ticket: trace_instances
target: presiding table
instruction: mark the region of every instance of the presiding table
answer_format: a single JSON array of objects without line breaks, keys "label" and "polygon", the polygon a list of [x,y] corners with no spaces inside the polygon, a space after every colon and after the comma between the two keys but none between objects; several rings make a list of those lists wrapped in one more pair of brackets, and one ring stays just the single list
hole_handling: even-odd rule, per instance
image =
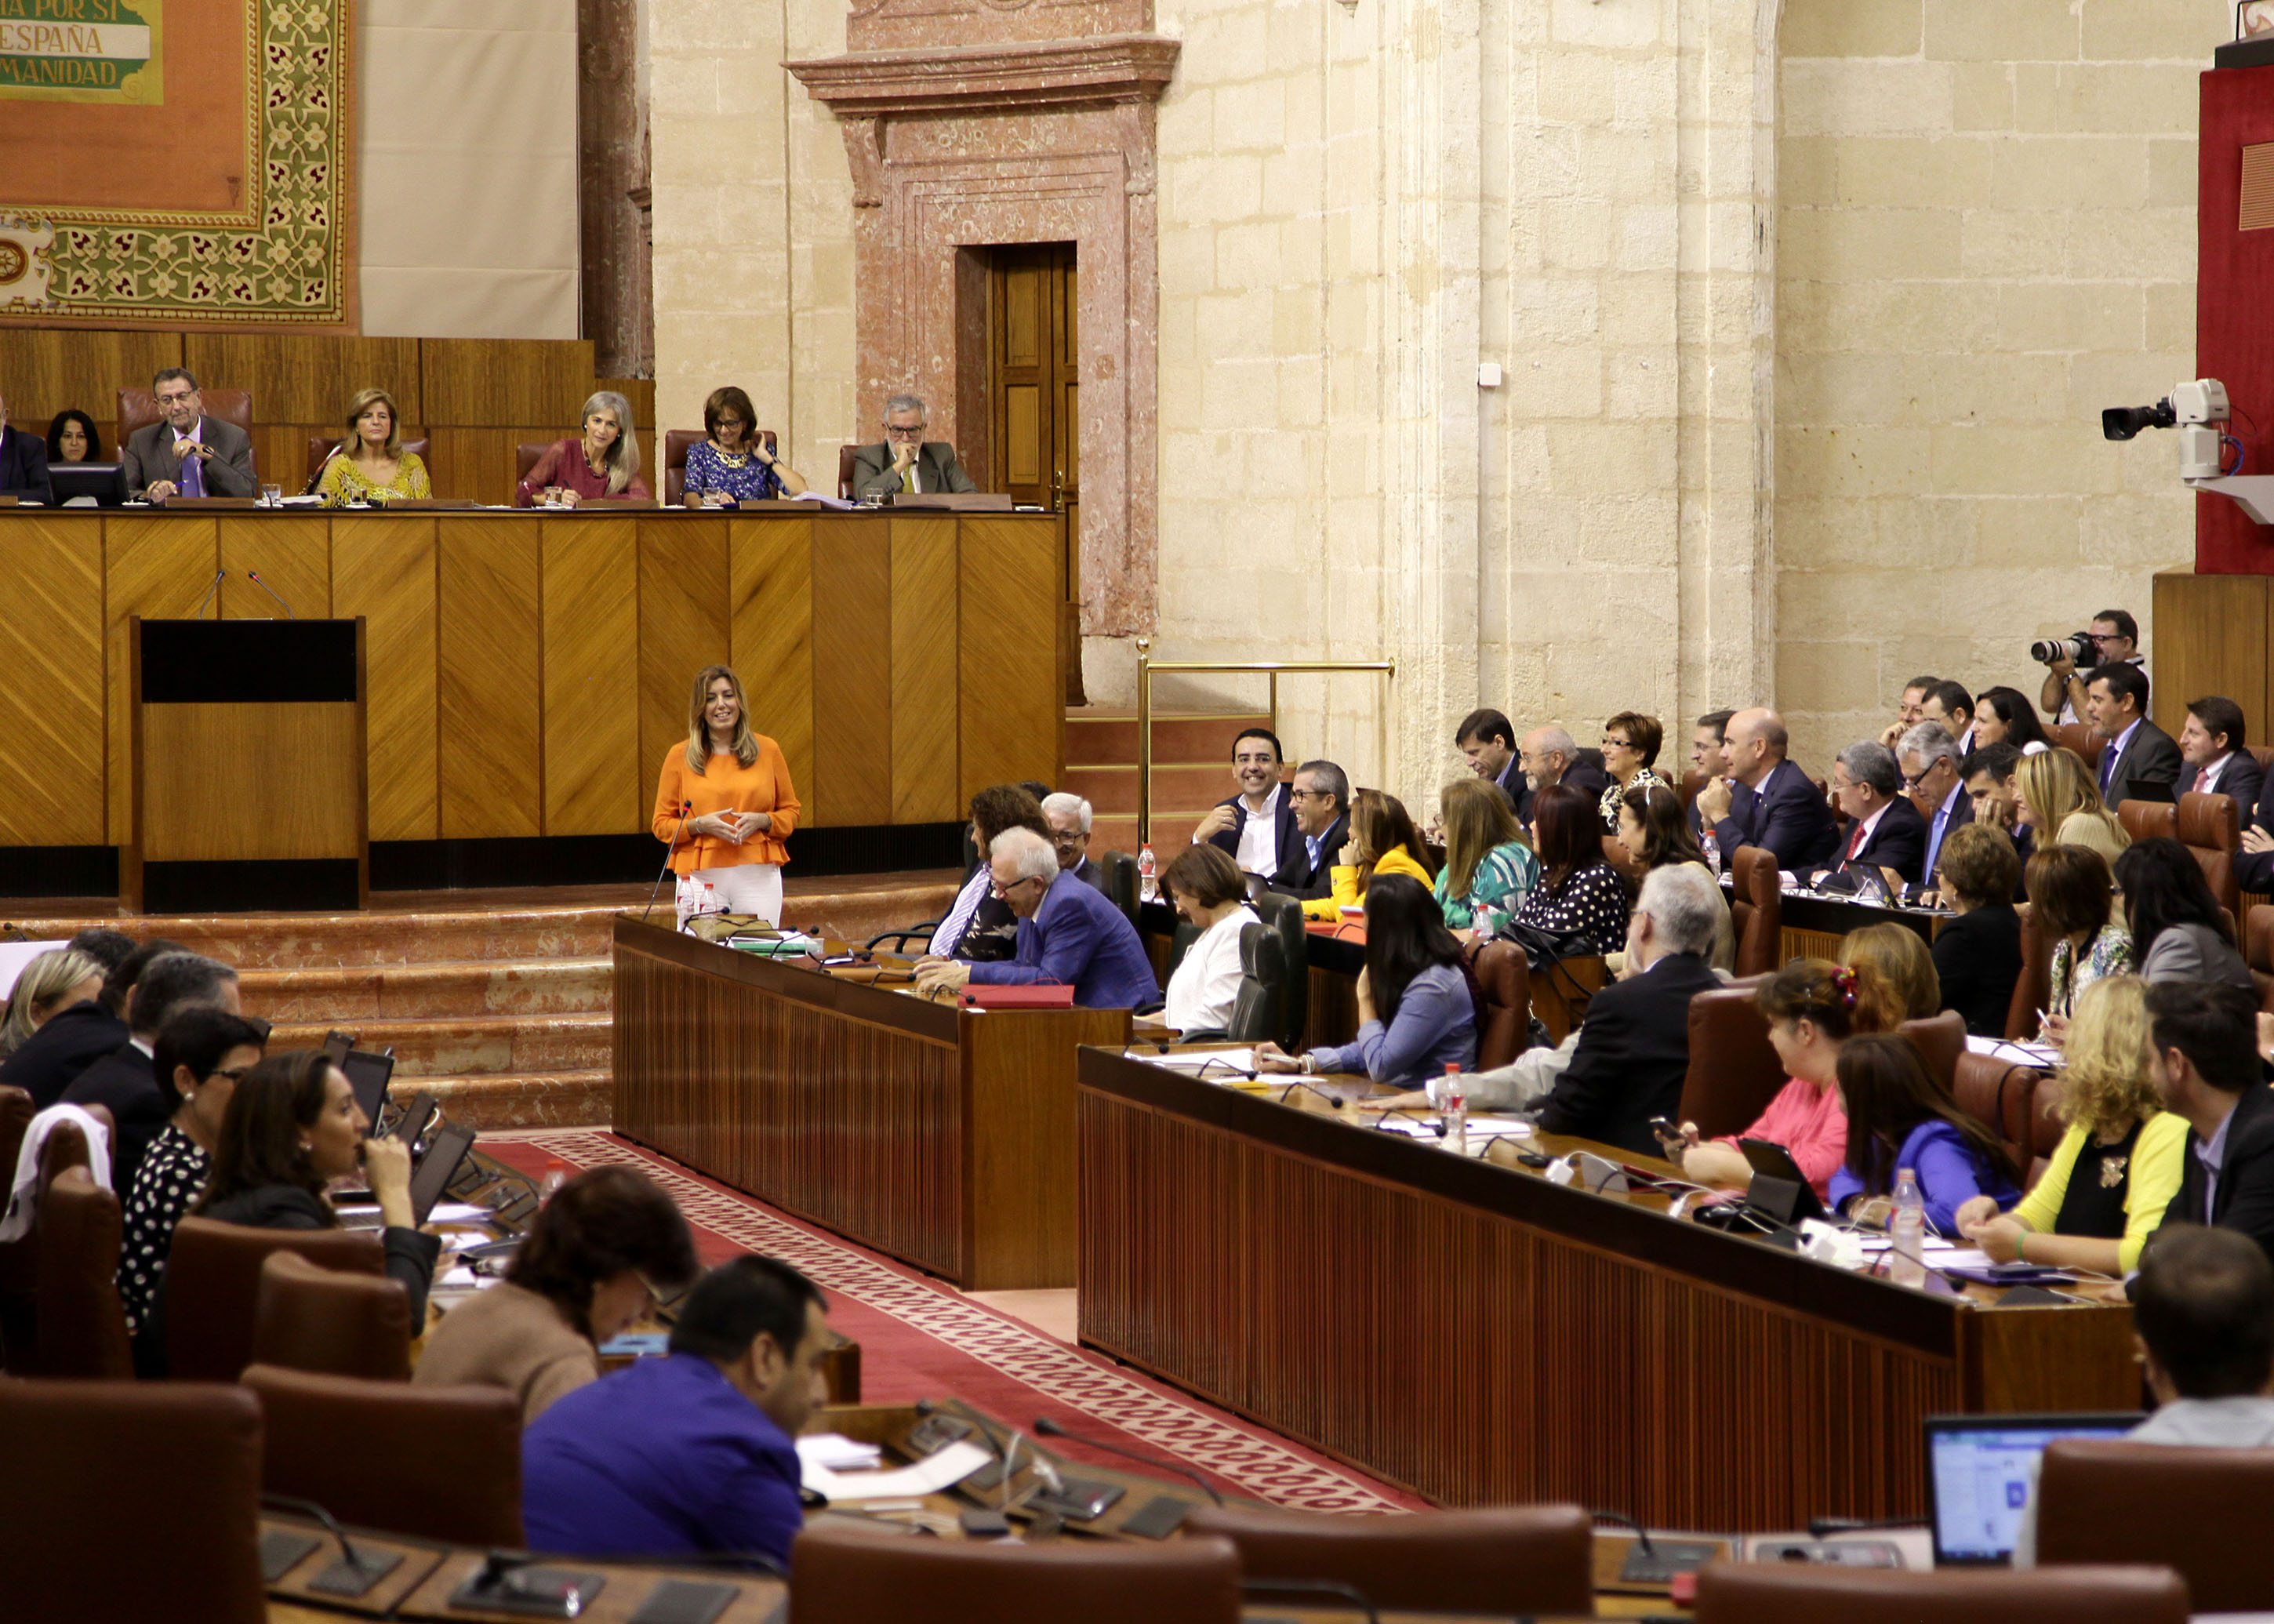
[{"label": "presiding table", "polygon": [[[867,984],[879,966],[830,974],[805,961],[773,961],[621,915],[614,924],[614,1129],[727,1184],[970,1289],[1065,1288],[1075,1282],[1075,1051],[1081,1044],[1126,1044],[1131,1031],[1128,1010],[968,1010],[922,998],[904,985]],[[882,979],[904,981],[907,972],[886,964]]]},{"label": "presiding table", "polygon": [[1081,1241],[1078,1320],[1081,1341],[1449,1506],[1560,1500],[1623,1513],[1651,1525],[1756,1532],[1800,1527],[1817,1516],[1908,1517],[1927,1510],[1922,1420],[1932,1413],[2138,1409],[2129,1311],[2119,1302],[2001,1308],[1998,1293],[1911,1289],[1669,1215],[1663,1194],[1597,1195],[1515,1164],[1517,1152],[1587,1148],[1655,1177],[1676,1177],[1670,1165],[1571,1139],[1501,1140],[1475,1158],[1368,1125],[1381,1118],[1278,1078],[1225,1086],[1105,1049],[1081,1055]]}]

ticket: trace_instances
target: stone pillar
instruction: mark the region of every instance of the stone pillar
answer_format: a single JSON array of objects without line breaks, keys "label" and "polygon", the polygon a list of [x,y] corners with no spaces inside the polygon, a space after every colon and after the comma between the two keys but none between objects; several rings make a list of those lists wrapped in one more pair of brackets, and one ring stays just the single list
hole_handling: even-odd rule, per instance
[{"label": "stone pillar", "polygon": [[645,212],[633,199],[648,185],[647,117],[637,72],[642,8],[629,0],[578,0],[578,154],[580,230],[580,300],[583,335],[594,342],[596,372],[602,377],[651,376],[653,368],[653,324],[647,256],[643,251]]}]

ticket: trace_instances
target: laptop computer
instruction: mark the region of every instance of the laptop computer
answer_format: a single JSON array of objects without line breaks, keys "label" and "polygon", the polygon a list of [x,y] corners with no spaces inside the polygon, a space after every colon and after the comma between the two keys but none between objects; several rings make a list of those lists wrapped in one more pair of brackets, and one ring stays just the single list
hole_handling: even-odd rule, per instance
[{"label": "laptop computer", "polygon": [[1934,1555],[1937,1566],[2010,1566],[2021,1519],[2039,1458],[2049,1443],[2062,1438],[2118,1439],[2141,1423],[2143,1415],[2137,1412],[1931,1416],[1924,1422]]}]

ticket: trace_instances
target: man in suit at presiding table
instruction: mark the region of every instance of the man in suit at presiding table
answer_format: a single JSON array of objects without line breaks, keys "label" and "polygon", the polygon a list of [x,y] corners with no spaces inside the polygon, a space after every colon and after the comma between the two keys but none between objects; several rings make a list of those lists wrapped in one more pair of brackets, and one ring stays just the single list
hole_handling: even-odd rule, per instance
[{"label": "man in suit at presiding table", "polygon": [[[1830,860],[1839,843],[1831,808],[1803,770],[1787,758],[1788,732],[1779,714],[1765,707],[1736,712],[1727,726],[1725,754],[1731,777],[1709,778],[1697,794],[1701,818],[1710,820],[1725,860],[1743,845],[1771,850],[1781,870],[1800,873]],[[1750,801],[1738,806],[1734,791],[1741,786],[1752,791]]]},{"label": "man in suit at presiding table", "polygon": [[130,493],[160,503],[171,495],[247,497],[259,493],[252,443],[245,432],[225,421],[204,417],[199,383],[186,369],[171,368],[160,371],[154,379],[153,392],[162,415],[162,421],[136,431],[126,442],[122,459],[124,480]]},{"label": "man in suit at presiding table", "polygon": [[905,395],[893,396],[886,402],[885,440],[859,447],[855,453],[852,485],[855,498],[901,492],[914,494],[968,493],[977,491],[976,485],[961,468],[951,444],[923,440],[926,410],[921,398]]},{"label": "man in suit at presiding table", "polygon": [[1013,827],[995,838],[990,849],[992,889],[1018,917],[1016,957],[1013,962],[973,964],[927,958],[916,964],[915,979],[922,991],[976,984],[1071,985],[1075,1004],[1084,1008],[1132,1008],[1156,1001],[1162,996],[1142,944],[1125,914],[1104,895],[1060,868],[1051,844],[1029,830]]}]

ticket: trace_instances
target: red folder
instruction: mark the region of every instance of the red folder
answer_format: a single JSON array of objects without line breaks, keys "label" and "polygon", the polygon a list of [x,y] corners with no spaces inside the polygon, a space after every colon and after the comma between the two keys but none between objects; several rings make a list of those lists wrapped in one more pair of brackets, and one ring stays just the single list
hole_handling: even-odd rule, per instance
[{"label": "red folder", "polygon": [[959,1003],[962,1007],[983,1009],[1062,1009],[1073,1007],[1074,989],[1069,984],[968,984],[960,993]]}]

